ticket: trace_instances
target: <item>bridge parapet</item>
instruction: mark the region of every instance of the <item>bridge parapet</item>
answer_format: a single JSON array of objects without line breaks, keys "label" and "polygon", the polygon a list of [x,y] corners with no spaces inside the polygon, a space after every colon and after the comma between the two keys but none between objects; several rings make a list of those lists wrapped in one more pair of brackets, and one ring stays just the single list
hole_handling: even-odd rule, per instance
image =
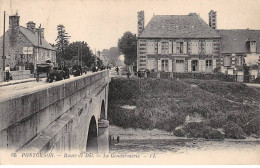
[{"label": "bridge parapet", "polygon": [[[108,86],[110,79],[108,70],[103,71],[87,75],[80,76],[75,78],[56,82],[33,88],[24,90],[23,92],[18,92],[17,94],[7,98],[0,98],[0,105],[1,109],[0,114],[0,148],[14,150],[16,151],[28,145],[35,138],[51,125],[55,125],[55,122],[66,113],[70,113],[81,101],[87,99],[83,113],[91,113],[86,115],[86,129],[87,129],[91,116],[95,116],[97,124],[100,117],[100,111],[102,100],[107,104]],[[105,113],[107,109],[107,105],[105,105]],[[87,135],[87,130],[86,131],[83,136]],[[96,93],[102,93],[99,95]],[[105,114],[105,120],[107,115]],[[82,139],[88,138],[86,137]]]}]

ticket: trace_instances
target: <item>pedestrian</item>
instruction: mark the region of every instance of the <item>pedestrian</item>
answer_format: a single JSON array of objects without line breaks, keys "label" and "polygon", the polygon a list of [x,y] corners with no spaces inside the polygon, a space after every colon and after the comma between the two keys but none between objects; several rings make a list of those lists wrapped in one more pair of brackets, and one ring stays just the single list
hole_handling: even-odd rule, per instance
[{"label": "pedestrian", "polygon": [[117,75],[119,75],[119,69],[118,65],[116,69]]},{"label": "pedestrian", "polygon": [[5,68],[5,72],[6,78],[5,79],[7,83],[10,79],[10,68],[8,63]]},{"label": "pedestrian", "polygon": [[121,142],[120,141],[120,137],[118,135],[117,137],[117,143]]},{"label": "pedestrian", "polygon": [[75,60],[74,65],[72,68],[72,72],[75,77],[78,76],[82,75],[82,69],[80,65],[79,65],[77,60],[76,62]]},{"label": "pedestrian", "polygon": [[60,69],[63,80],[64,79],[68,79],[70,77],[69,74],[69,69],[66,67],[64,62],[61,62],[61,64],[58,68],[59,71]]}]

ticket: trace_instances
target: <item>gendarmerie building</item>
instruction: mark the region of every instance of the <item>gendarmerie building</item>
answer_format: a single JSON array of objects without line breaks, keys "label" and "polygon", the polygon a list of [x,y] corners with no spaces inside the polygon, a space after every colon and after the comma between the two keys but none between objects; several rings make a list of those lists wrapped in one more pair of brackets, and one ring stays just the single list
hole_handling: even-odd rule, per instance
[{"label": "gendarmerie building", "polygon": [[154,15],[145,28],[144,27],[144,12],[138,12],[138,38],[137,61],[138,69],[148,69],[153,71],[178,72],[212,72],[218,64],[218,59],[220,55],[220,35],[213,29],[198,15],[194,13],[190,13],[189,15]]}]

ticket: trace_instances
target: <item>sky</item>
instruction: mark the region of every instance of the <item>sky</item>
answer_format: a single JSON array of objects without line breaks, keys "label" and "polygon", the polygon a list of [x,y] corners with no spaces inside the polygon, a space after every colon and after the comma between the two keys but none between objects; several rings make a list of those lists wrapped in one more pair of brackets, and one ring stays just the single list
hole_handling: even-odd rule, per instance
[{"label": "sky", "polygon": [[186,15],[190,13],[198,13],[202,19],[208,23],[208,14],[211,9],[217,11],[217,29],[256,29],[260,30],[260,0],[0,0],[0,35],[3,35],[3,14],[6,10],[6,31],[8,28],[9,20],[9,16],[15,14],[18,10],[18,14],[20,17],[20,25],[26,27],[26,24],[29,20],[35,22],[37,28],[41,23],[41,27],[45,28],[45,39],[50,43],[56,43],[57,32],[56,28],[58,24],[63,24],[65,27],[67,32],[71,37],[69,41],[71,42],[78,41],[86,41],[92,50],[101,50],[116,46],[119,38],[127,31],[131,31],[133,34],[137,34],[137,12],[143,10],[145,15],[145,26],[154,15]]}]

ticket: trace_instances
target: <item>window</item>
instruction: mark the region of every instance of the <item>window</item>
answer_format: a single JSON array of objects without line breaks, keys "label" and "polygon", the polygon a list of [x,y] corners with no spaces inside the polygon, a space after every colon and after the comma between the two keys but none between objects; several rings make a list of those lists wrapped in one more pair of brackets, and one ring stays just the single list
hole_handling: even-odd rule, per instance
[{"label": "window", "polygon": [[211,67],[212,65],[212,60],[206,60],[206,67]]},{"label": "window", "polygon": [[142,52],[141,50],[140,54],[146,54],[146,52]]},{"label": "window", "polygon": [[168,54],[169,48],[169,43],[167,42],[162,42],[161,47],[161,53],[164,54]]},{"label": "window", "polygon": [[176,63],[184,63],[184,60],[176,60]]},{"label": "window", "polygon": [[213,61],[211,60],[206,60],[206,70],[205,68],[206,72],[212,72],[213,68]]},{"label": "window", "polygon": [[140,46],[146,46],[146,44],[140,44]]},{"label": "window", "polygon": [[255,53],[256,51],[256,41],[251,41],[250,44],[250,52]]},{"label": "window", "polygon": [[168,72],[168,60],[162,60],[161,62],[162,64],[162,68],[161,66],[162,70],[163,71]]},{"label": "window", "polygon": [[243,56],[238,56],[236,59],[236,65],[241,66],[243,65]]},{"label": "window", "polygon": [[181,53],[183,53],[183,42],[177,42],[177,48],[176,49],[178,54]]},{"label": "window", "polygon": [[231,57],[229,56],[224,56],[224,66],[231,66]]},{"label": "window", "polygon": [[146,60],[140,60],[140,62],[146,62]]},{"label": "window", "polygon": [[198,54],[198,42],[192,42],[191,45],[191,54]]}]

